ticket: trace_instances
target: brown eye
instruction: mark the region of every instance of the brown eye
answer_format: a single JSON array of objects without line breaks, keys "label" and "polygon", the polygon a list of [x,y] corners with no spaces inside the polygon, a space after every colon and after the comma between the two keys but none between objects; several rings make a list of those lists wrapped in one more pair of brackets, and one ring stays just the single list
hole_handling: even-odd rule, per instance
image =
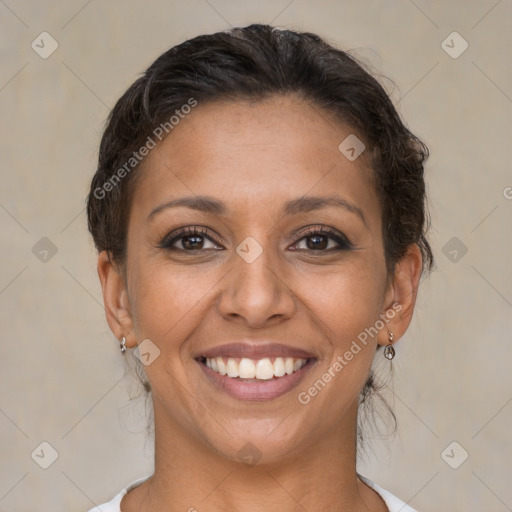
[{"label": "brown eye", "polygon": [[[218,245],[211,235],[207,236],[208,231],[204,228],[188,227],[172,233],[163,239],[158,246],[168,250],[174,250],[190,252],[203,249],[219,249]],[[209,242],[213,246],[207,246]]]},{"label": "brown eye", "polygon": [[294,250],[305,250],[323,252],[328,252],[342,250],[347,250],[353,248],[353,247],[349,240],[343,235],[339,234],[334,229],[318,228],[313,228],[304,234],[294,248],[297,248],[298,244],[305,242],[305,246]]}]

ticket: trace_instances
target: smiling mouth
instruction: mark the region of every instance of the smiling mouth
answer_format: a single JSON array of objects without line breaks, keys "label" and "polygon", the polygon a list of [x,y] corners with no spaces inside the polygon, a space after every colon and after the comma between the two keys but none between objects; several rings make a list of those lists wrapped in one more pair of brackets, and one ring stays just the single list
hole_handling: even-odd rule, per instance
[{"label": "smiling mouth", "polygon": [[258,381],[275,379],[279,379],[297,372],[315,358],[310,358],[306,359],[302,358],[284,357],[265,358],[257,359],[244,358],[222,357],[202,357],[196,358],[199,362],[221,376],[225,376],[238,381]]}]

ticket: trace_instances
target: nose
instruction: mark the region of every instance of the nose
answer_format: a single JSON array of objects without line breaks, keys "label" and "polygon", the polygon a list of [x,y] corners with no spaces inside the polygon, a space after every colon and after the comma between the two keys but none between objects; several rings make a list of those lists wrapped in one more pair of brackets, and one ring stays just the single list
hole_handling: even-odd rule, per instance
[{"label": "nose", "polygon": [[258,328],[266,327],[271,323],[283,321],[292,317],[295,311],[296,306],[293,293],[286,281],[287,277],[284,267],[285,263],[281,261],[266,248],[253,262],[248,262],[238,254],[234,254],[231,272],[226,276],[224,288],[221,294],[218,305],[220,314],[227,320],[245,323],[247,327]]}]

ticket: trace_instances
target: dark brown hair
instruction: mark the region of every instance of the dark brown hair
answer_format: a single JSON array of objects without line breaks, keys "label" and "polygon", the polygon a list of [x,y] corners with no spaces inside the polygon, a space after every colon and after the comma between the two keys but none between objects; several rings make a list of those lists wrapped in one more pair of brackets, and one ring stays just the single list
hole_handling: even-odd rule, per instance
[{"label": "dark brown hair", "polygon": [[[167,125],[166,135],[172,132],[171,116],[177,116],[192,98],[198,105],[217,100],[253,100],[264,99],[276,94],[296,94],[348,124],[358,135],[366,146],[382,211],[382,228],[387,269],[390,275],[411,244],[418,244],[423,258],[423,270],[433,268],[433,255],[425,235],[429,225],[425,188],[423,163],[428,156],[428,147],[407,129],[381,84],[351,55],[332,46],[316,34],[289,30],[280,30],[268,25],[255,24],[245,27],[196,37],[171,48],[156,59],[119,99],[110,114],[100,145],[98,166],[92,181],[87,205],[88,225],[98,251],[108,251],[113,261],[122,265],[126,255],[126,238],[131,200],[139,163],[131,160],[150,139],[154,140],[157,127]],[[372,373],[362,392],[363,402],[376,387]]]}]

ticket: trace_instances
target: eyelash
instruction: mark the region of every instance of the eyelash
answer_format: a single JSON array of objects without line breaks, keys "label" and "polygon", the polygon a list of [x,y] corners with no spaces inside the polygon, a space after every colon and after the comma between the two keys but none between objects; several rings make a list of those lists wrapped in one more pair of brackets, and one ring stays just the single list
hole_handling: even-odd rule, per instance
[{"label": "eyelash", "polygon": [[[308,238],[315,236],[326,236],[336,242],[340,247],[334,248],[317,250],[311,249],[297,249],[300,251],[307,251],[321,253],[327,253],[354,249],[352,243],[343,235],[339,235],[336,230],[329,228],[312,226],[302,233],[295,245]],[[219,245],[223,244],[214,236],[208,233],[208,230],[199,226],[188,226],[166,236],[158,245],[159,248],[171,251],[176,251],[194,253],[192,252],[202,251],[202,249],[191,250],[181,249],[172,246],[178,240],[191,236],[202,236]]]}]

